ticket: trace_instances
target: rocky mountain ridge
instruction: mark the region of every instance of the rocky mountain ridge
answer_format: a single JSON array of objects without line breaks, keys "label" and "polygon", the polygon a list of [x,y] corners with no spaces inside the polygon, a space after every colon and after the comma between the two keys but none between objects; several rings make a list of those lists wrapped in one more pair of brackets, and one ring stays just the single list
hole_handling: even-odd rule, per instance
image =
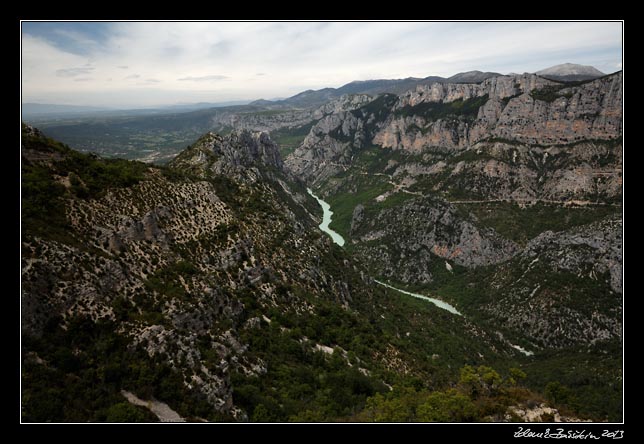
[{"label": "rocky mountain ridge", "polygon": [[[316,185],[350,167],[362,149],[372,147],[390,148],[406,155],[425,159],[409,181],[420,174],[426,178],[433,175],[438,180],[458,181],[462,171],[481,176],[483,182],[492,182],[502,193],[482,190],[487,196],[497,198],[556,198],[555,190],[561,190],[559,196],[615,195],[621,185],[620,171],[621,147],[616,138],[621,132],[621,74],[614,75],[572,87],[564,87],[534,75],[491,78],[480,84],[437,84],[398,96],[383,96],[356,110],[328,115],[315,124],[302,144],[286,160],[287,167],[296,175]],[[455,164],[452,174],[445,176],[447,163]],[[471,188],[479,181],[469,181],[469,194],[482,192]],[[474,164],[459,161],[459,156],[473,160],[480,159]],[[520,186],[512,185],[505,191],[504,183],[524,183]],[[408,176],[410,172],[408,160],[402,167]],[[549,177],[547,186],[543,186],[545,171]]]},{"label": "rocky mountain ridge", "polygon": [[476,84],[433,83],[399,95],[382,95],[360,108],[323,117],[285,163],[292,173],[308,181],[331,205],[335,222],[330,226],[345,236],[349,250],[369,266],[372,274],[415,290],[427,288],[453,295],[451,301],[464,304],[464,311],[494,325],[504,325],[504,334],[520,339],[528,349],[551,349],[612,344],[621,341],[621,265],[622,127],[622,72],[588,81],[564,84],[532,74],[493,77]]},{"label": "rocky mountain ridge", "polygon": [[[162,401],[190,420],[316,421],[346,419],[382,393],[395,401],[400,384],[437,391],[455,386],[455,371],[464,364],[520,363],[536,373],[531,386],[543,392],[552,380],[567,384],[552,396],[579,411],[591,405],[594,413],[619,418],[620,345],[622,338],[622,77],[619,73],[587,82],[563,84],[532,74],[487,77],[478,83],[429,83],[398,95],[346,95],[312,109],[241,113],[223,111],[207,125],[228,128],[226,135],[208,132],[162,168],[77,153],[28,126],[23,127],[23,167],[22,312],[25,415],[30,419],[105,420],[124,410],[122,392]],[[465,315],[458,317],[373,285],[372,277],[449,301]],[[306,191],[308,185],[332,205],[332,227],[348,240],[343,250],[318,231],[319,207]],[[284,146],[257,128],[297,141],[294,152],[283,161]],[[497,416],[513,415],[506,403],[495,407]],[[436,392],[429,397],[462,396],[451,392]]]},{"label": "rocky mountain ridge", "polygon": [[437,390],[455,378],[454,371],[467,362],[479,363],[516,358],[517,352],[493,334],[437,308],[402,298],[373,284],[365,268],[318,231],[317,206],[302,184],[282,173],[278,149],[265,134],[241,131],[225,136],[207,134],[166,168],[99,158],[75,152],[27,126],[23,134],[22,334],[23,338],[23,417],[30,421],[83,421],[142,420],[143,416],[123,395],[158,400],[189,421],[327,420],[345,418],[365,404],[365,399],[406,378],[417,378]]}]

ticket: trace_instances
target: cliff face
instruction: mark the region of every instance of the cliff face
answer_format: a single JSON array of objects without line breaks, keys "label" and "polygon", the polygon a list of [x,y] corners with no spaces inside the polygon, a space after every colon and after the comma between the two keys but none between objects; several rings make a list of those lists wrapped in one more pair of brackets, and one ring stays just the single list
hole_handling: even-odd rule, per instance
[{"label": "cliff face", "polygon": [[263,132],[251,132],[247,130],[237,130],[226,136],[221,136],[211,132],[203,136],[189,148],[185,150],[170,162],[171,167],[185,170],[202,176],[213,175],[226,175],[238,178],[255,178],[261,174],[259,169],[271,168],[277,171],[282,171],[283,165],[278,146]]},{"label": "cliff face", "polygon": [[286,159],[285,166],[311,184],[332,206],[335,228],[345,236],[349,249],[371,267],[373,274],[403,284],[442,290],[443,286],[468,313],[486,318],[530,349],[572,347],[621,340],[621,273],[622,119],[622,73],[589,81],[563,84],[531,74],[493,77],[476,84],[426,84],[398,96],[380,96],[355,110],[328,115],[318,122],[300,147]]},{"label": "cliff face", "polygon": [[479,83],[436,83],[429,85],[418,86],[416,90],[407,92],[399,96],[399,102],[395,108],[399,109],[407,106],[415,106],[422,103],[441,102],[452,102],[456,100],[466,100],[487,95],[491,99],[503,99],[555,84],[556,83],[533,74],[524,74],[512,76],[496,76]]},{"label": "cliff face", "polygon": [[557,92],[558,97],[549,102],[525,94],[509,101],[496,122],[491,132],[492,136],[512,139],[526,143],[549,144],[566,143],[587,139],[611,139],[622,133],[622,72],[615,75],[590,82],[577,87],[564,87]]},{"label": "cliff face", "polygon": [[473,267],[498,263],[511,258],[519,249],[514,242],[504,239],[492,230],[475,226],[474,222],[460,214],[455,207],[446,202],[426,197],[411,200],[399,206],[365,215],[363,207],[357,207],[352,218],[350,235],[354,241],[356,250],[365,263],[371,264],[377,275],[408,284],[426,284],[431,283],[433,270],[437,268],[445,268],[445,263],[457,264],[467,267]]},{"label": "cliff face", "polygon": [[604,341],[622,341],[622,223],[619,217],[610,217],[600,221],[573,229],[560,232],[546,231],[531,241],[524,250],[511,261],[500,266],[496,273],[484,279],[480,288],[495,295],[477,307],[498,322],[528,338],[536,347],[559,348],[600,343]]},{"label": "cliff face", "polygon": [[[622,75],[618,74],[575,87],[567,87],[534,75],[494,77],[479,85],[457,84],[434,84],[400,96],[392,117],[374,136],[373,143],[380,146],[416,152],[432,147],[443,147],[453,149],[462,149],[488,138],[503,138],[523,143],[544,145],[569,143],[585,139],[610,139],[621,133]],[[487,96],[488,100],[479,108],[475,119],[468,121],[443,119],[435,120],[414,114],[414,108],[433,103],[450,103],[459,100],[465,101]],[[407,106],[411,115],[407,117],[396,117],[394,112],[404,110]]]},{"label": "cliff face", "polygon": [[323,165],[335,161],[342,164],[349,144],[358,149],[362,146],[373,145],[416,153],[431,149],[464,150],[479,142],[492,138],[510,140],[514,143],[530,145],[548,145],[572,143],[587,139],[611,139],[621,133],[622,72],[577,86],[567,86],[532,75],[494,77],[479,84],[450,84],[438,83],[420,86],[391,100],[378,99],[363,107],[364,112],[338,113],[326,117],[315,126],[306,140],[287,161],[287,165],[298,174],[302,171],[305,177],[311,176],[310,158],[314,155]]},{"label": "cliff face", "polygon": [[[622,77],[621,72],[575,86],[553,82],[532,74],[493,77],[479,84],[436,84],[422,86],[399,96],[381,96],[358,108],[326,115],[312,129],[300,147],[286,159],[285,165],[297,176],[315,185],[328,183],[329,179],[351,168],[366,149],[391,149],[408,158],[391,171],[394,178],[405,175],[407,184],[422,181],[434,191],[445,193],[456,190],[471,199],[554,200],[578,200],[615,199],[621,192]],[[381,157],[396,157],[383,150]]]}]

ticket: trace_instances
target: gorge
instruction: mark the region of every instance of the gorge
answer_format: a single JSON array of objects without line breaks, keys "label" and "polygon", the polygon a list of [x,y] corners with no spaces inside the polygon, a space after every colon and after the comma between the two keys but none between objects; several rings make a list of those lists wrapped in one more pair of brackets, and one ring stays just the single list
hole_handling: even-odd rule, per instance
[{"label": "gorge", "polygon": [[[622,418],[623,270],[623,73],[563,82],[549,75],[477,73],[456,78],[384,83],[398,89],[338,94],[310,92],[296,99],[149,118],[138,117],[79,124],[87,134],[119,133],[164,124],[198,137],[183,149],[155,149],[150,163],[107,158],[76,151],[27,123],[22,127],[22,348],[23,418],[29,421],[86,422],[155,420],[139,405],[148,399],[170,408],[174,418],[190,421],[321,422],[344,421],[520,421],[515,414],[543,404],[594,421],[618,421]],[[72,134],[75,125],[51,129],[53,134]],[[303,106],[304,98],[316,96],[315,104]]]}]

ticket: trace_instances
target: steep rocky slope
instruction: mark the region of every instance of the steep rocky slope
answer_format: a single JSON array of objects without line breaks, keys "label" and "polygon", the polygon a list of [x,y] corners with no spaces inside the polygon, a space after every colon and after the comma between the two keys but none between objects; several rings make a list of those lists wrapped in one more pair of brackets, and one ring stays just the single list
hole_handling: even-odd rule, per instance
[{"label": "steep rocky slope", "polygon": [[512,335],[528,341],[530,349],[547,349],[577,347],[588,347],[603,343],[622,343],[622,221],[617,214],[593,223],[558,232],[546,231],[530,241],[524,249],[511,260],[494,267],[484,267],[466,276],[465,281],[476,284],[476,289],[461,282],[462,288],[447,290],[469,307],[469,312],[511,331]]},{"label": "steep rocky slope", "polygon": [[[529,163],[534,153],[543,157],[543,149],[560,145],[558,152],[566,151],[567,145],[596,139],[608,143],[621,135],[622,78],[620,73],[576,86],[556,83],[532,74],[493,77],[479,84],[449,84],[435,83],[398,96],[388,95],[380,96],[368,104],[349,113],[326,116],[314,126],[304,142],[286,161],[288,167],[296,174],[314,183],[325,179],[351,165],[357,151],[365,147],[377,146],[415,154],[431,152],[457,154],[461,151],[480,151],[496,141],[503,143],[495,148],[516,162]],[[620,153],[618,145],[609,152],[616,157],[610,164],[615,165]]]},{"label": "steep rocky slope", "polygon": [[405,284],[429,284],[432,280],[432,272],[436,267],[445,268],[454,264],[470,267],[497,263],[506,260],[514,255],[518,249],[514,242],[501,238],[493,229],[477,227],[474,221],[463,216],[449,203],[428,197],[410,199],[398,206],[383,209],[379,211],[365,210],[363,205],[357,206],[352,218],[350,234],[355,244],[355,250],[367,263],[371,264],[376,275],[394,279]]},{"label": "steep rocky slope", "polygon": [[283,174],[277,146],[263,134],[240,131],[225,137],[209,133],[165,168],[80,154],[46,137],[32,127],[23,128],[22,344],[23,419],[27,421],[79,421],[144,420],[145,413],[130,405],[122,392],[144,399],[158,399],[189,420],[339,420],[363,408],[367,397],[389,390],[388,385],[418,381],[427,389],[440,389],[453,383],[457,369],[466,363],[511,365],[520,355],[500,338],[466,319],[373,285],[366,269],[317,230],[317,203],[305,192],[305,186]]},{"label": "steep rocky slope", "polygon": [[[618,210],[622,181],[621,109],[622,103],[622,75],[618,74],[579,84],[556,83],[533,74],[491,77],[479,83],[460,84],[438,83],[418,87],[399,96],[382,95],[355,109],[326,115],[312,129],[304,141],[286,160],[285,164],[292,173],[316,187],[336,208],[336,229],[350,237],[356,249],[369,249],[368,258],[377,258],[373,244],[376,238],[385,236],[387,225],[394,228],[389,243],[397,245],[400,251],[415,251],[428,242],[419,242],[433,226],[434,214],[445,214],[438,203],[442,199],[461,205],[510,202],[522,206],[538,203],[556,205],[600,205]],[[507,257],[512,248],[496,241],[496,251],[490,256],[490,248],[483,248],[480,259],[464,261],[468,266],[490,263],[485,257],[494,257],[497,262]],[[473,239],[471,230],[459,222],[452,230],[451,245],[463,252],[459,239]],[[455,250],[433,240],[423,248],[445,258],[452,258]],[[401,265],[395,255],[382,251],[381,270],[388,269],[388,275]],[[426,214],[427,225],[403,214],[412,200],[418,214]],[[371,230],[356,231],[357,217],[366,209]],[[455,218],[469,217],[460,210]],[[419,281],[428,282],[425,271]],[[414,233],[412,219],[418,228]]]},{"label": "steep rocky slope", "polygon": [[491,77],[479,83],[435,83],[398,95],[381,95],[353,111],[324,116],[311,130],[304,141],[284,162],[291,172],[309,183],[330,204],[335,216],[330,227],[346,237],[346,249],[369,265],[372,274],[413,291],[433,291],[488,328],[497,329],[500,336],[538,355],[533,366],[546,374],[566,374],[566,383],[591,405],[608,398],[613,409],[619,409],[621,374],[622,308],[622,117],[623,95],[621,72],[588,81],[562,83],[531,74]]}]

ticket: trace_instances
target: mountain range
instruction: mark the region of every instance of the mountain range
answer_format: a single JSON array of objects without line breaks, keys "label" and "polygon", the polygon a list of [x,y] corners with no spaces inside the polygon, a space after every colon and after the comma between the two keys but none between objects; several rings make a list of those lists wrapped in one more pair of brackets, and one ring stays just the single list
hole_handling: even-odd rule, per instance
[{"label": "mountain range", "polygon": [[[622,417],[623,291],[622,287],[623,73],[569,82],[545,77],[591,75],[588,71],[563,67],[544,73],[515,75],[469,72],[451,78],[353,82],[340,88],[306,92],[283,101],[162,116],[129,118],[111,122],[76,122],[71,128],[93,137],[109,128],[116,145],[134,134],[201,134],[183,149],[154,150],[164,166],[80,153],[53,139],[57,127],[22,126],[22,416],[26,421],[148,421],[164,419],[141,405],[162,405],[189,421],[404,421],[620,421]],[[311,192],[328,202],[333,213],[330,227],[345,239],[342,248],[318,229],[323,213]],[[455,306],[459,315],[407,294],[425,294]]]}]

